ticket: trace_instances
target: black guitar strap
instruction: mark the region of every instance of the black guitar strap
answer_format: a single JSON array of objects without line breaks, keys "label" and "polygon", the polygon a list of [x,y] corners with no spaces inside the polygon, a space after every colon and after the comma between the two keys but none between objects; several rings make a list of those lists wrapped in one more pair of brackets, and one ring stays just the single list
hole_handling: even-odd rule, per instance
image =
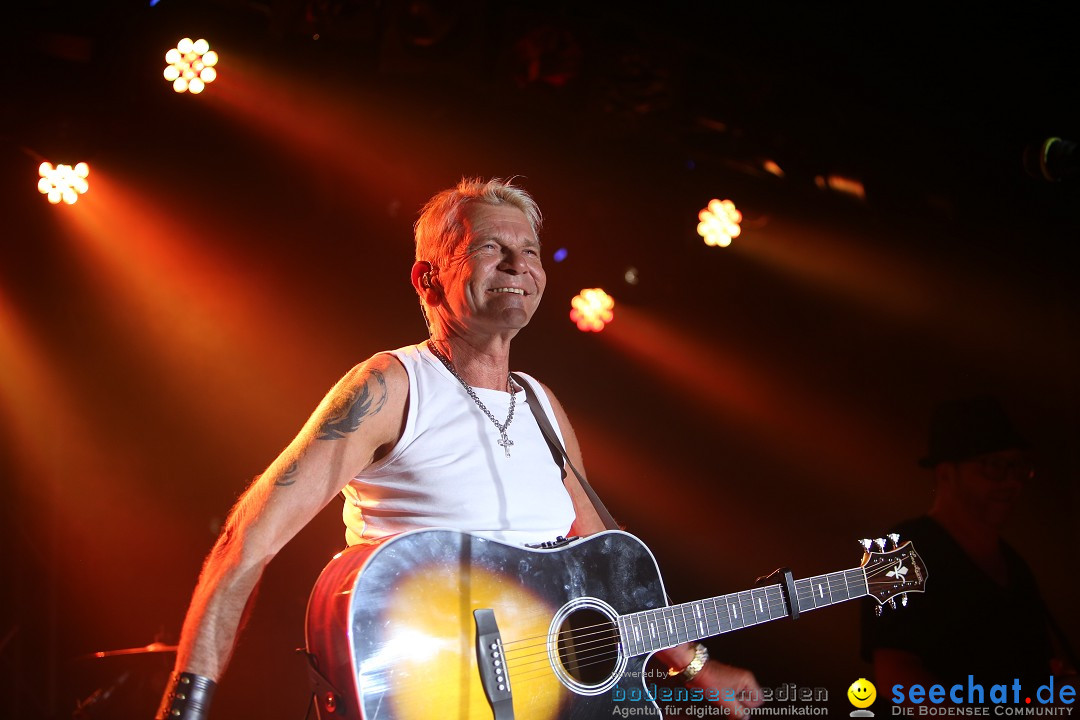
[{"label": "black guitar strap", "polygon": [[537,397],[536,392],[530,382],[512,374],[513,380],[525,390],[529,405],[546,440],[555,462],[561,468],[564,479],[566,475],[565,467],[569,467],[576,477],[592,503],[597,513],[607,529],[616,530],[620,528],[581,472],[574,466]]}]

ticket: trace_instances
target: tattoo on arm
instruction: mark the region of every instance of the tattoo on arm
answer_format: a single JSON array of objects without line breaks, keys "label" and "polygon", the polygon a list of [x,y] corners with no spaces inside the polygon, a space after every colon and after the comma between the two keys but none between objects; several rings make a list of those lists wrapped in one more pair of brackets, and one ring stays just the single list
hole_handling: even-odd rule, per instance
[{"label": "tattoo on arm", "polygon": [[298,469],[299,460],[294,460],[279,479],[275,483],[276,486],[288,486],[294,484],[296,480],[295,475]]},{"label": "tattoo on arm", "polygon": [[317,439],[340,439],[355,431],[366,418],[379,412],[385,403],[387,397],[385,380],[380,370],[372,370],[367,380],[358,388],[352,388],[340,401],[329,418],[320,429]]}]

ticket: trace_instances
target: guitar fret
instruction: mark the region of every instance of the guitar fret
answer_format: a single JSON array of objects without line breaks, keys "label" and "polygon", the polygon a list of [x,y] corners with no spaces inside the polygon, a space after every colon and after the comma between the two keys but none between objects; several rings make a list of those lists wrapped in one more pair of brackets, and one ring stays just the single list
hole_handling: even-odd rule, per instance
[{"label": "guitar fret", "polygon": [[666,637],[666,630],[663,621],[662,609],[644,611],[642,614],[648,628],[648,632],[646,637],[649,643],[661,644]]},{"label": "guitar fret", "polygon": [[833,602],[842,602],[849,599],[845,581],[842,573],[833,573],[828,575],[828,581],[830,592],[830,596]]},{"label": "guitar fret", "polygon": [[828,575],[820,576],[819,586],[823,595],[827,598],[827,602],[823,603],[823,605],[830,605],[834,603],[832,595],[830,580]]},{"label": "guitar fret", "polygon": [[826,594],[828,589],[826,576],[816,576],[811,579],[811,597],[815,608],[827,606],[831,603],[831,597]]},{"label": "guitar fret", "polygon": [[687,611],[692,609],[692,603],[680,605],[680,615],[682,622],[682,629],[683,633],[681,639],[684,642],[688,642],[694,634],[694,627],[693,617],[687,615]]},{"label": "guitar fret", "polygon": [[669,608],[664,608],[659,613],[662,620],[663,637],[666,644],[677,644],[677,642],[672,643],[672,638],[677,638],[678,633],[675,624],[675,618],[673,609]]},{"label": "guitar fret", "polygon": [[664,640],[665,644],[677,644],[678,632],[674,610],[671,608],[664,608],[658,612],[661,619],[662,636]]},{"label": "guitar fret", "polygon": [[779,585],[773,585],[766,589],[767,596],[769,597],[770,617],[781,618],[789,615],[789,611],[785,602],[783,593]]},{"label": "guitar fret", "polygon": [[800,612],[804,612],[815,609],[817,606],[814,599],[814,590],[812,578],[796,581],[796,590]]},{"label": "guitar fret", "polygon": [[732,630],[731,620],[728,613],[726,604],[721,604],[720,601],[723,598],[713,598],[712,601],[716,616],[718,629],[717,634],[728,632]]},{"label": "guitar fret", "polygon": [[[737,594],[731,594],[724,597],[732,627],[734,629],[743,627],[745,623],[737,600]],[[733,604],[733,599],[736,601]]]},{"label": "guitar fret", "polygon": [[678,605],[673,608],[672,613],[672,618],[674,630],[673,640],[679,644],[686,642],[687,635],[685,625],[684,605]]},{"label": "guitar fret", "polygon": [[740,606],[744,619],[744,625],[753,625],[758,623],[757,617],[750,592],[746,591],[738,593]]},{"label": "guitar fret", "polygon": [[758,622],[764,622],[772,619],[772,610],[770,606],[766,604],[767,597],[767,591],[763,588],[756,588],[751,591],[751,597],[754,604],[756,615]]},{"label": "guitar fret", "polygon": [[707,637],[708,634],[707,625],[704,619],[704,612],[697,602],[693,604],[696,633],[697,637]]},{"label": "guitar fret", "polygon": [[706,599],[699,602],[701,608],[704,621],[704,637],[710,637],[719,633],[719,629],[715,605],[710,599]]},{"label": "guitar fret", "polygon": [[665,610],[664,613],[667,624],[667,629],[666,642],[670,645],[675,645],[680,643],[679,614],[674,607]]},{"label": "guitar fret", "polygon": [[854,586],[856,590],[851,597],[861,597],[869,594],[869,589],[867,577],[865,571],[861,568],[855,568],[844,573],[850,584]]},{"label": "guitar fret", "polygon": [[718,603],[716,598],[712,598],[711,601],[716,622],[716,629],[714,630],[714,634],[719,634],[730,630],[730,623],[727,616],[725,607],[722,612],[721,606]]},{"label": "guitar fret", "polygon": [[631,625],[632,635],[635,647],[645,647],[644,639],[641,630],[640,622],[642,621],[641,614],[633,615]]},{"label": "guitar fret", "polygon": [[[782,586],[774,585],[718,596],[702,600],[633,613],[620,617],[619,624],[623,647],[630,657],[725,633],[790,615]],[[862,567],[794,581],[795,595],[792,599],[801,613],[863,596],[869,594],[867,576]]]},{"label": "guitar fret", "polygon": [[642,618],[647,632],[645,636],[647,646],[659,644],[660,640],[656,621],[654,611],[647,611],[642,613]]},{"label": "guitar fret", "polygon": [[631,634],[629,629],[630,618],[629,614],[619,617],[620,639],[625,652],[629,656],[634,656],[638,648],[632,642]]},{"label": "guitar fret", "polygon": [[687,621],[685,604],[680,604],[677,608],[675,612],[676,640],[680,643],[687,642],[690,635],[690,631]]}]

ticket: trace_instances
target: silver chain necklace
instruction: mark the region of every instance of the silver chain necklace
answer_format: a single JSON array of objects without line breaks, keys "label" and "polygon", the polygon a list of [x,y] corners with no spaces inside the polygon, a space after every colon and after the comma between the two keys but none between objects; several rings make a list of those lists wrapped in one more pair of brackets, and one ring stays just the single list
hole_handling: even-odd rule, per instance
[{"label": "silver chain necklace", "polygon": [[429,349],[461,384],[471,398],[496,427],[501,435],[498,443],[504,450],[506,458],[510,457],[509,448],[515,444],[507,437],[507,429],[513,420],[516,401],[516,386],[513,382],[510,375],[507,376],[507,384],[511,397],[508,417],[504,423],[500,423],[480,399],[473,388],[459,375],[449,358],[440,351],[433,340],[429,340],[427,344]]}]

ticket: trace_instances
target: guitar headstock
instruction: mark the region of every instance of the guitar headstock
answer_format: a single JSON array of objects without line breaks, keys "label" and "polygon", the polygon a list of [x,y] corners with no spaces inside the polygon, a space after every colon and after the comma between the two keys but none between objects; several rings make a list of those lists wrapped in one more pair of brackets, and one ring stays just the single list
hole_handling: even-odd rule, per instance
[{"label": "guitar headstock", "polygon": [[[900,596],[902,605],[907,605],[907,592],[924,592],[928,573],[926,566],[910,541],[900,544],[898,535],[890,535],[893,549],[885,551],[886,541],[882,539],[861,541],[866,551],[861,565],[866,575],[869,595],[879,602],[878,612],[887,601],[893,608],[897,607],[895,597]],[[875,552],[871,548],[875,546],[879,549]]]}]

